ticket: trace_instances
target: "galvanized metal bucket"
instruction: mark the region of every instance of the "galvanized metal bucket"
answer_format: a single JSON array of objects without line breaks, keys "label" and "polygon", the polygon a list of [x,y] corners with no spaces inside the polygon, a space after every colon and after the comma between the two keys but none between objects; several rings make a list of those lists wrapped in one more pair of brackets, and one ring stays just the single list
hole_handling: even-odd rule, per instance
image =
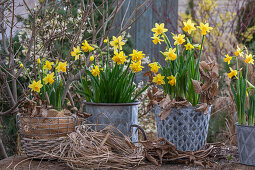
[{"label": "galvanized metal bucket", "polygon": [[172,143],[176,146],[178,150],[185,151],[196,151],[200,149],[206,142],[211,110],[211,106],[209,107],[208,112],[209,113],[205,114],[202,112],[195,111],[196,107],[189,107],[177,109],[178,108],[173,108],[171,109],[171,113],[166,119],[162,120],[160,120],[159,116],[158,116],[161,111],[161,108],[157,105],[155,105],[156,121],[157,127],[158,137],[163,137]]},{"label": "galvanized metal bucket", "polygon": [[238,143],[239,160],[241,164],[250,165],[255,166],[255,126],[238,125],[236,122],[237,137]]},{"label": "galvanized metal bucket", "polygon": [[97,124],[99,124],[94,126],[98,130],[100,130],[110,124],[114,126],[119,130],[126,136],[130,136],[132,141],[134,142],[138,141],[138,133],[136,129],[137,128],[129,128],[134,124],[138,125],[138,109],[139,101],[132,103],[97,103],[85,102],[85,108],[86,112],[92,114],[92,116],[91,116],[87,119],[88,123]]}]

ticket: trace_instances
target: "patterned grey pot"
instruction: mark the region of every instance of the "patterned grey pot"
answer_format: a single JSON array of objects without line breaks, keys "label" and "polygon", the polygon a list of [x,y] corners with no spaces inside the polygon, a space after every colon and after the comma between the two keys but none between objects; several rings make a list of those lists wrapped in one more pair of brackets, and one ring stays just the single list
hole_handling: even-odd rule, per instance
[{"label": "patterned grey pot", "polygon": [[85,102],[85,107],[86,112],[91,114],[93,115],[88,118],[88,123],[97,124],[106,124],[104,125],[100,125],[95,127],[99,130],[101,130],[102,129],[109,124],[111,124],[119,130],[125,135],[128,136],[132,136],[131,140],[134,142],[138,141],[138,133],[135,128],[130,129],[130,125],[134,124],[138,125],[138,109],[139,101],[132,103],[95,103]]},{"label": "patterned grey pot", "polygon": [[156,104],[155,108],[158,137],[163,137],[172,143],[176,146],[178,150],[185,151],[196,151],[200,149],[206,142],[211,110],[211,106],[209,107],[208,112],[209,113],[205,114],[202,112],[200,112],[193,110],[197,107],[189,107],[177,109],[178,108],[172,108],[171,110],[171,114],[164,120],[160,120],[159,116],[158,116],[161,111],[161,108],[157,105]]},{"label": "patterned grey pot", "polygon": [[239,160],[241,164],[243,164],[255,166],[255,128],[254,126],[250,126],[240,125],[236,124],[237,136],[238,144]]}]

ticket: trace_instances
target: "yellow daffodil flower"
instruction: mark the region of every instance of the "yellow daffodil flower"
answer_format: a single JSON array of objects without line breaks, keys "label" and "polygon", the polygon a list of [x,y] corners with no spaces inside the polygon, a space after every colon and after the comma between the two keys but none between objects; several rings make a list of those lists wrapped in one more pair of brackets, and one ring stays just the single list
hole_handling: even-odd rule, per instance
[{"label": "yellow daffodil flower", "polygon": [[231,60],[232,60],[232,56],[231,58],[227,53],[226,58],[224,58],[224,62],[228,62],[229,65]]},{"label": "yellow daffodil flower", "polygon": [[123,51],[119,52],[121,53],[115,52],[114,53],[114,57],[111,59],[119,65],[120,64],[122,64],[128,60],[126,60],[127,56],[124,55]]},{"label": "yellow daffodil flower", "polygon": [[32,84],[29,85],[29,88],[33,91],[37,92],[38,94],[40,91],[40,89],[44,86],[41,84],[41,80],[37,81],[37,83],[34,79],[32,83]]},{"label": "yellow daffodil flower", "polygon": [[155,34],[154,33],[153,37],[150,38],[154,39],[152,41],[156,46],[158,42],[160,44],[162,43],[160,42],[165,40],[160,39],[160,37]]},{"label": "yellow daffodil flower", "polygon": [[175,52],[176,50],[176,48],[172,49],[173,48],[169,48],[170,49],[162,54],[166,55],[165,61],[166,60],[167,61],[168,60],[172,60],[172,61],[176,59],[177,56]]},{"label": "yellow daffodil flower", "polygon": [[243,53],[241,49],[240,50],[239,46],[237,46],[237,50],[233,53],[237,56],[241,55],[239,56],[243,57]]},{"label": "yellow daffodil flower", "polygon": [[209,23],[203,24],[204,23],[200,23],[200,26],[197,27],[200,28],[201,32],[202,35],[206,35],[208,31],[209,34],[210,30],[214,29],[211,27],[209,27]]},{"label": "yellow daffodil flower", "polygon": [[136,73],[137,72],[138,72],[143,70],[141,69],[145,67],[141,66],[141,60],[137,61],[139,62],[134,62],[133,60],[131,65],[130,63],[130,67],[132,71]]},{"label": "yellow daffodil flower", "polygon": [[157,74],[157,76],[155,77],[153,77],[153,82],[154,82],[159,85],[165,84],[164,77],[165,79],[165,76],[161,76],[161,74]]},{"label": "yellow daffodil flower", "polygon": [[104,39],[104,43],[108,43],[109,42],[109,38],[107,37],[108,38]]},{"label": "yellow daffodil flower", "polygon": [[87,40],[84,40],[84,44],[83,42],[81,48],[84,52],[90,52],[94,50],[94,48],[88,44]]},{"label": "yellow daffodil flower", "polygon": [[114,35],[112,38],[114,39],[110,42],[110,44],[114,49],[115,52],[117,49],[122,50],[122,46],[125,45],[125,42],[122,41],[122,36],[119,36],[117,39]]},{"label": "yellow daffodil flower", "polygon": [[74,48],[76,47],[73,47],[73,51],[71,52],[71,56],[75,57],[75,60],[78,60],[81,53],[80,47]]},{"label": "yellow daffodil flower", "polygon": [[54,81],[55,75],[54,77],[54,72],[50,73],[52,74],[47,74],[47,75],[43,80],[46,85],[47,83],[52,84]]},{"label": "yellow daffodil flower", "polygon": [[90,58],[90,61],[94,61],[94,57],[93,54]]},{"label": "yellow daffodil flower", "polygon": [[67,62],[62,63],[64,62],[59,62],[57,68],[56,66],[57,72],[62,72],[60,71],[65,72],[66,72],[66,70]]},{"label": "yellow daffodil flower", "polygon": [[47,69],[51,70],[52,68],[53,62],[49,62],[47,59],[46,62],[44,66],[43,65],[43,69]]},{"label": "yellow daffodil flower", "polygon": [[188,43],[185,45],[184,45],[186,48],[186,50],[190,50],[194,49],[194,46],[192,44]]},{"label": "yellow daffodil flower", "polygon": [[21,62],[20,64],[20,68],[23,68],[24,66]]},{"label": "yellow daffodil flower", "polygon": [[183,24],[184,23],[183,31],[184,29],[184,31],[189,33],[190,35],[191,33],[191,32],[196,30],[195,25],[194,27],[195,24],[191,22],[191,19],[189,19],[186,23],[184,20]]},{"label": "yellow daffodil flower", "polygon": [[175,86],[176,84],[176,78],[172,75],[170,76],[167,77],[167,78],[169,81],[168,82],[171,86]]},{"label": "yellow daffodil flower", "polygon": [[230,73],[228,73],[228,75],[230,79],[234,76],[236,77],[238,72],[236,71],[238,70],[233,70],[230,66]]},{"label": "yellow daffodil flower", "polygon": [[178,36],[175,34],[174,33],[173,39],[175,40],[174,45],[178,44],[179,45],[183,44],[186,40],[184,39],[185,35],[178,34]]},{"label": "yellow daffodil flower", "polygon": [[94,66],[94,69],[91,70],[92,75],[95,76],[99,76],[100,72],[100,71],[98,66]]},{"label": "yellow daffodil flower", "polygon": [[[197,48],[200,50],[201,50],[201,44],[196,47]],[[202,49],[203,51],[203,48]]]},{"label": "yellow daffodil flower", "polygon": [[136,62],[137,62],[143,59],[145,54],[142,53],[142,51],[138,51],[133,49],[133,53],[128,56],[132,56],[132,60]]},{"label": "yellow daffodil flower", "polygon": [[246,55],[245,63],[249,63],[254,64],[254,60],[253,59],[252,54],[247,55],[249,54]]},{"label": "yellow daffodil flower", "polygon": [[37,59],[37,60],[38,65],[39,64],[41,63],[40,58]]},{"label": "yellow daffodil flower", "polygon": [[168,29],[164,28],[164,23],[161,23],[160,25],[157,23],[155,23],[155,28],[152,28],[152,32],[155,32],[156,37],[157,36],[162,34],[163,33],[168,31]]},{"label": "yellow daffodil flower", "polygon": [[159,70],[160,66],[158,66],[157,62],[153,62],[155,63],[151,63],[147,66],[151,67],[151,71],[155,73],[158,73],[158,68]]}]

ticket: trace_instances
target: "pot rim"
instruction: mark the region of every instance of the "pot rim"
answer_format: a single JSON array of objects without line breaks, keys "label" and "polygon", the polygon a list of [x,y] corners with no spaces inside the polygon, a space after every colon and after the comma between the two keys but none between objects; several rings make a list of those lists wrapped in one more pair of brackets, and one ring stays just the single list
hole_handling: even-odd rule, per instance
[{"label": "pot rim", "polygon": [[[184,109],[187,108],[185,109],[189,108],[193,108],[194,109],[199,107],[197,106],[191,106],[185,107],[187,106],[183,107],[179,107],[181,108],[177,107],[171,107],[173,108],[180,109]],[[212,109],[212,106],[214,105],[210,104],[209,103],[209,108]],[[159,104],[155,104],[152,106],[156,106],[160,107]]]},{"label": "pot rim", "polygon": [[135,102],[129,103],[100,103],[88,102],[85,100],[82,102],[86,105],[102,106],[128,106],[139,105],[140,103],[137,99]]},{"label": "pot rim", "polygon": [[[239,125],[237,121],[235,124],[235,125],[240,127],[244,127],[255,128],[255,126],[245,125]],[[246,121],[246,123],[247,123],[247,122]]]}]

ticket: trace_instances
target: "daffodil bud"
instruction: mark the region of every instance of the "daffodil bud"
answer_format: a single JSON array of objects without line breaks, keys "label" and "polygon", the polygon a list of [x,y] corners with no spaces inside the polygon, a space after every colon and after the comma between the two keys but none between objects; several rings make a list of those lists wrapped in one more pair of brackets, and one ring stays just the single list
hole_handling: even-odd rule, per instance
[{"label": "daffodil bud", "polygon": [[94,57],[93,54],[90,58],[90,61],[94,61]]}]

